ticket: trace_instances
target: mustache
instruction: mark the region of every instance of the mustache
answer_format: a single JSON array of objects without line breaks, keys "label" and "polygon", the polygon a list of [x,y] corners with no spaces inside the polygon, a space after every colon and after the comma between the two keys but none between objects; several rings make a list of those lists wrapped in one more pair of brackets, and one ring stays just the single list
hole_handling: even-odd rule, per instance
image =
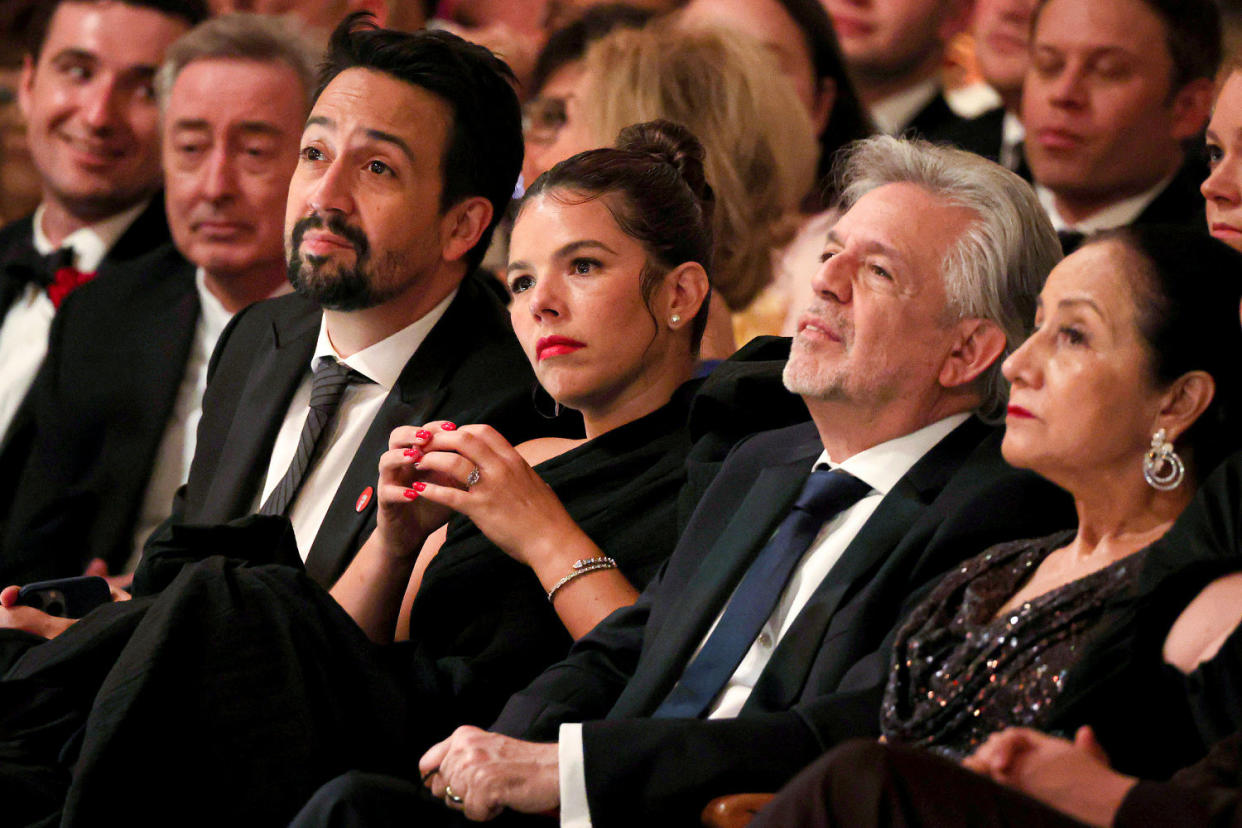
[{"label": "mustache", "polygon": [[354,248],[358,259],[364,258],[369,251],[369,242],[364,231],[360,228],[347,224],[339,214],[332,213],[326,221],[317,213],[313,213],[300,219],[295,223],[291,236],[292,246],[295,251],[299,249],[303,238],[306,231],[312,229],[325,229],[349,241]]}]

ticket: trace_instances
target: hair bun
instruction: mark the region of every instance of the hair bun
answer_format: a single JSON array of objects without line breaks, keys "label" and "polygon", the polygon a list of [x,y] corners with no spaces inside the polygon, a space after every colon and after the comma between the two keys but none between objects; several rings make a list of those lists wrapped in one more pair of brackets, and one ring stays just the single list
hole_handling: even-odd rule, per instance
[{"label": "hair bun", "polygon": [[673,167],[703,207],[706,214],[710,215],[710,207],[714,202],[714,195],[705,175],[704,166],[705,150],[699,140],[685,126],[665,119],[658,119],[625,127],[619,133],[616,145],[618,149],[632,152],[649,154],[656,159]]}]

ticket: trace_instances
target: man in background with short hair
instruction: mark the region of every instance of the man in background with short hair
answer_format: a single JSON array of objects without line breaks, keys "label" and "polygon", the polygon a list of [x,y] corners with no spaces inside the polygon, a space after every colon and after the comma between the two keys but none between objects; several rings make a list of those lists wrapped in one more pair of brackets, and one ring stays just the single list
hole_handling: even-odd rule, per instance
[{"label": "man in background with short hair", "polygon": [[208,20],[174,43],[156,81],[162,117],[162,151],[168,222],[174,242],[74,292],[52,324],[48,358],[32,393],[35,435],[0,548],[0,583],[18,583],[83,574],[119,575],[132,572],[148,534],[168,516],[173,493],[188,477],[209,359],[218,337],[234,312],[286,289],[282,212],[314,83],[317,53],[275,18],[237,15]]}]

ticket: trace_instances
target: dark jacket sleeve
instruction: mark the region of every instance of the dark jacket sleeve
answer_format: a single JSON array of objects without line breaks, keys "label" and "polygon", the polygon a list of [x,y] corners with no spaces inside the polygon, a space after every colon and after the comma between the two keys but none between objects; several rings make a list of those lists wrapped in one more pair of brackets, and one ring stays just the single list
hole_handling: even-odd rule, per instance
[{"label": "dark jacket sleeve", "polygon": [[1242,733],[1238,733],[1216,744],[1204,760],[1177,773],[1167,782],[1141,781],[1129,793],[1123,801],[1114,821],[1116,828],[1144,828],[1155,825],[1171,828],[1201,828],[1205,826],[1242,826]]}]

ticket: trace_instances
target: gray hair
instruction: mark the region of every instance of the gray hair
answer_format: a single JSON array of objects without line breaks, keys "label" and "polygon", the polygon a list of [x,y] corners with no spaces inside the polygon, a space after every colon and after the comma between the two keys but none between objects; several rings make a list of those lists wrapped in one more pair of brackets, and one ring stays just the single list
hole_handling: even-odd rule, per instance
[{"label": "gray hair", "polygon": [[[196,61],[210,59],[229,59],[264,62],[281,62],[293,69],[300,82],[308,109],[317,81],[316,68],[322,52],[282,20],[271,16],[237,13],[210,19],[195,27],[172,44],[167,51],[155,81],[157,99],[162,113],[165,108],[176,78],[185,67]],[[228,90],[221,90],[221,94],[228,94]]]},{"label": "gray hair", "polygon": [[1001,329],[1007,339],[1004,354],[976,381],[981,400],[975,413],[990,422],[1004,417],[1009,388],[1001,373],[1001,362],[1030,335],[1038,295],[1051,269],[1062,257],[1061,243],[1030,185],[1010,170],[972,153],[919,140],[899,139],[882,135],[855,142],[843,150],[838,162],[842,211],[847,209],[867,193],[888,183],[914,183],[935,196],[975,211],[977,219],[947,252],[942,270],[951,322],[970,317],[989,320]]}]

